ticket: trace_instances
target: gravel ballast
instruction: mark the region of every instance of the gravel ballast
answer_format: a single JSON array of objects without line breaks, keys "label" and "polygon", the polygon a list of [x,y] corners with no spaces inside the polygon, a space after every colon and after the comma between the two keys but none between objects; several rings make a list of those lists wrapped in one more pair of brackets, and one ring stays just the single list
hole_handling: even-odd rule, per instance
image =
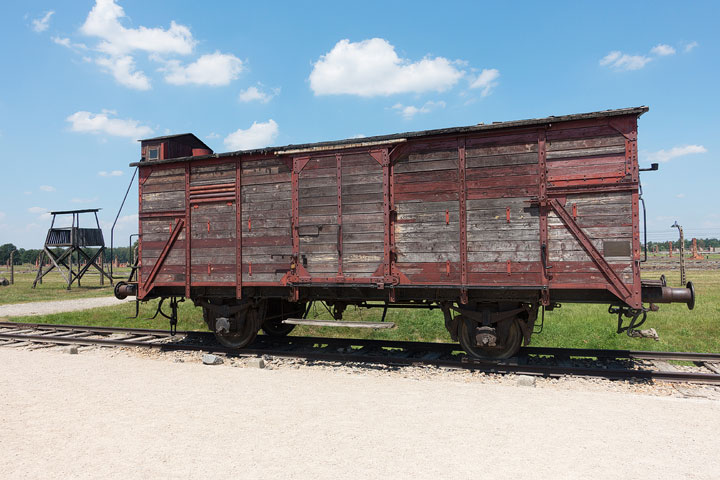
[{"label": "gravel ballast", "polygon": [[539,478],[715,478],[720,468],[716,440],[720,425],[720,400],[598,391],[580,391],[521,387],[511,380],[502,385],[462,378],[385,376],[357,370],[306,368],[250,368],[235,360],[210,368],[202,364],[200,356],[145,357],[108,349],[81,350],[78,355],[65,355],[58,349],[34,350],[0,348],[0,449],[0,470],[10,478],[330,478],[461,478],[490,476],[494,479]]}]

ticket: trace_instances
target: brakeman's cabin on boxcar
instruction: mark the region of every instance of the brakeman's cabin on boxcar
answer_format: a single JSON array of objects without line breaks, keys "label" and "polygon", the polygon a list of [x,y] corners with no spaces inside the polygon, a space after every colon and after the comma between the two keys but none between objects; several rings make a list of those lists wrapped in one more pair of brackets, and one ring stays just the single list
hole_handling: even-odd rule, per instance
[{"label": "brakeman's cabin on boxcar", "polygon": [[643,303],[685,302],[692,308],[694,294],[691,283],[687,288],[669,288],[662,282],[641,282],[640,196],[637,150],[637,118],[649,109],[643,107],[356,139],[216,154],[192,133],[142,140],[139,167],[139,209],[140,259],[136,282],[119,285],[117,295],[136,294],[140,300],[162,297],[186,297],[202,307],[206,321],[223,344],[240,347],[253,340],[260,327],[268,334],[287,335],[311,301],[325,301],[339,320],[348,305],[407,306],[434,306],[442,309],[449,332],[471,355],[500,358],[515,354],[522,341],[529,342],[540,309],[553,309],[561,302],[607,303],[620,320],[630,318],[629,328],[636,328],[648,310]]}]

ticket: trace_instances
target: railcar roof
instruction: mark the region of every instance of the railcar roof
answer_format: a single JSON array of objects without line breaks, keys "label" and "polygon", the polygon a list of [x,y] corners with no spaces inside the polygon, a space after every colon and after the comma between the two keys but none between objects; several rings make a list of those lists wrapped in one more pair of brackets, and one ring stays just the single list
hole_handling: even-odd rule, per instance
[{"label": "railcar roof", "polygon": [[636,107],[548,117],[473,125],[393,134],[340,140],[301,144],[292,144],[284,146],[265,147],[257,149],[244,150],[200,156],[183,157],[152,161],[135,162],[129,165],[133,166],[179,162],[209,158],[216,158],[255,154],[281,154],[299,150],[341,147],[351,145],[360,147],[365,145],[386,142],[390,143],[403,140],[444,135],[473,133],[492,130],[540,125],[561,122],[609,117],[635,114],[639,116],[648,111],[650,107],[644,106]]}]

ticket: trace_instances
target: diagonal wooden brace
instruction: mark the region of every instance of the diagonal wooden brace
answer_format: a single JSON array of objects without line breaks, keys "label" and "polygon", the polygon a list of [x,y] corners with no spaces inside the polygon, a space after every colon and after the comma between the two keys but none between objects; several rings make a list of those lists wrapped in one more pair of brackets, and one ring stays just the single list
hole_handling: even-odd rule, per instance
[{"label": "diagonal wooden brace", "polygon": [[628,305],[635,307],[632,292],[595,247],[590,240],[562,205],[558,199],[552,198],[549,202],[551,207],[590,257],[600,271],[606,278],[611,286],[611,291]]},{"label": "diagonal wooden brace", "polygon": [[184,218],[178,218],[178,219],[173,227],[172,232],[161,253],[147,278],[143,284],[142,289],[142,294],[144,295],[149,291],[156,276],[162,267],[168,255],[170,250],[177,239],[184,225]]}]

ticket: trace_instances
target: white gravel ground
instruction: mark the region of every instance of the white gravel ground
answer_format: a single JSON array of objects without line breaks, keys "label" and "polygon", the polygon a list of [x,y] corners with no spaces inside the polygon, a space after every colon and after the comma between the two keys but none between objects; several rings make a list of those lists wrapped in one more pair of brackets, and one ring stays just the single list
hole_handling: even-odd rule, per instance
[{"label": "white gravel ground", "polygon": [[76,311],[108,306],[112,306],[131,301],[135,301],[134,297],[130,297],[124,300],[119,300],[114,297],[101,297],[99,298],[87,298],[55,301],[0,305],[0,317],[15,317],[41,315]]},{"label": "white gravel ground", "polygon": [[505,478],[714,479],[719,477],[720,401],[610,392],[594,392],[511,386],[439,377],[414,379],[316,368],[253,369],[236,367],[236,360],[217,366],[203,366],[195,356],[180,363],[169,361],[170,356],[144,358],[115,350],[81,349],[80,355],[67,355],[56,349],[30,351],[0,347],[0,470],[4,478],[305,478],[313,479],[372,478],[418,479]]}]

